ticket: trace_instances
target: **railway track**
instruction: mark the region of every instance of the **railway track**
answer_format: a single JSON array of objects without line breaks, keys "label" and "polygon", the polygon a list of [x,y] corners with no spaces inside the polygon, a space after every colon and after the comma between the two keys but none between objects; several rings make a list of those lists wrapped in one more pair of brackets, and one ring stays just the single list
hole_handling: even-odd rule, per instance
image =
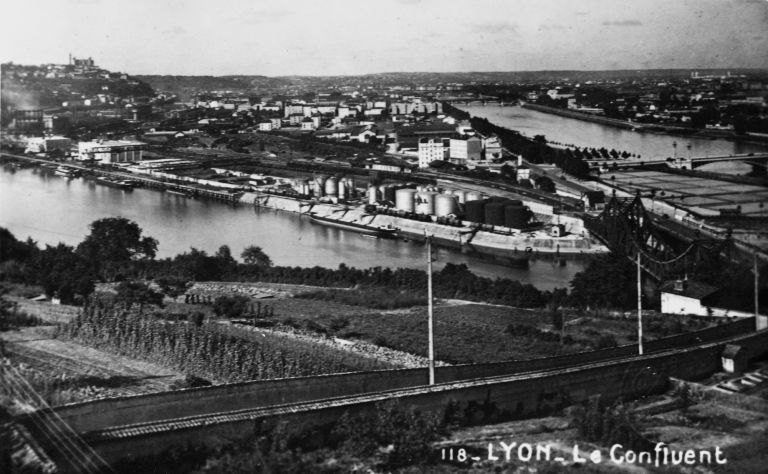
[{"label": "railway track", "polygon": [[[664,371],[653,367],[663,367],[664,361],[672,360],[673,368],[678,355],[682,361],[687,358],[694,360],[699,357],[698,353],[715,349],[730,343],[737,343],[753,336],[747,335],[701,344],[686,348],[664,351],[653,354],[618,357],[575,366],[537,370],[510,375],[503,375],[423,386],[331,398],[209,414],[112,427],[85,433],[83,438],[96,447],[103,443],[145,436],[156,436],[180,430],[191,430],[233,423],[252,423],[262,419],[271,419],[295,415],[312,416],[325,411],[338,411],[369,408],[379,402],[394,399],[407,399],[421,409],[443,409],[442,403],[439,407],[430,406],[430,401],[419,403],[418,397],[426,395],[437,395],[438,400],[451,400],[464,390],[480,393],[490,392],[494,387],[513,384],[524,384],[549,380],[566,380],[578,374],[588,372],[608,375],[612,369],[620,367],[624,375],[617,383],[630,385],[619,387],[619,393],[626,389],[629,396],[652,391],[663,377],[666,386],[666,377],[661,375]],[[768,336],[768,330],[763,330],[762,337]]]}]

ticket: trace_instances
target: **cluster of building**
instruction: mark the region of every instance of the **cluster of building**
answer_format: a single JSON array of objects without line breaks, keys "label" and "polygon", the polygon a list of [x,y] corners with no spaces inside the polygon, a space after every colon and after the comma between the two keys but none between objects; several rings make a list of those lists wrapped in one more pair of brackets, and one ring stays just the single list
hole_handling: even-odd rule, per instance
[{"label": "cluster of building", "polygon": [[638,80],[616,80],[573,82],[565,80],[550,84],[546,87],[538,87],[528,92],[526,100],[544,105],[554,105],[576,111],[646,123],[695,125],[701,128],[727,130],[734,130],[735,108],[744,113],[757,111],[759,117],[765,118],[768,105],[768,83],[762,80],[741,75],[715,75],[692,72],[690,77]]}]

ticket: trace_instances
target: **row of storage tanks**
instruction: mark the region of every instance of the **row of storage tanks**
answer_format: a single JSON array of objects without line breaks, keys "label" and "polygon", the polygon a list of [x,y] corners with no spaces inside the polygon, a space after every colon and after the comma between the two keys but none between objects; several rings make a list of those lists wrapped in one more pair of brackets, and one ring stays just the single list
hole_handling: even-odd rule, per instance
[{"label": "row of storage tanks", "polygon": [[523,229],[533,215],[529,208],[523,205],[522,201],[509,199],[498,198],[467,201],[465,204],[465,220],[490,225],[518,229]]},{"label": "row of storage tanks", "polygon": [[368,186],[368,204],[374,204],[381,200],[394,202],[397,210],[409,213],[432,215],[439,217],[462,214],[461,206],[463,206],[464,219],[472,222],[512,228],[523,228],[532,216],[531,211],[518,200],[498,198],[487,199],[482,193],[474,191],[447,190],[437,187],[425,186],[391,185]]},{"label": "row of storage tanks", "polygon": [[335,197],[342,200],[355,197],[355,184],[353,178],[349,177],[342,178],[338,178],[331,176],[317,176],[312,179],[299,179],[294,182],[294,189],[301,195],[318,197]]},{"label": "row of storage tanks", "polygon": [[368,204],[374,204],[380,201],[389,201],[395,204],[396,209],[409,213],[432,215],[440,217],[459,214],[459,205],[464,203],[468,199],[482,199],[481,193],[446,190],[432,186],[395,185],[390,183],[389,185],[373,186],[368,186]]}]

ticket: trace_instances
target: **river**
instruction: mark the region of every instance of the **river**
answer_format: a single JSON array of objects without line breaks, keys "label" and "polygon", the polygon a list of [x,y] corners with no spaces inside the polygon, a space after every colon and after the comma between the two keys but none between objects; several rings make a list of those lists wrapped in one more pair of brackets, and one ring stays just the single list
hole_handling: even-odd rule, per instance
[{"label": "river", "polygon": [[[228,245],[237,257],[246,246],[255,245],[262,247],[276,265],[337,268],[340,263],[359,268],[379,266],[387,267],[426,268],[425,246],[419,243],[367,238],[357,233],[311,223],[307,218],[289,213],[258,209],[248,206],[232,206],[216,201],[186,198],[148,189],[122,190],[97,184],[81,178],[69,180],[37,168],[17,169],[0,166],[0,226],[6,227],[19,239],[30,237],[42,244],[54,244],[61,242],[75,246],[89,233],[88,225],[95,220],[111,216],[122,216],[137,222],[146,234],[159,240],[158,257],[170,257],[194,247],[212,254],[222,245]],[[472,271],[481,276],[508,278],[530,283],[541,289],[567,287],[574,274],[584,268],[584,262],[566,261],[564,267],[546,259],[533,260],[527,269],[507,267],[493,263],[494,259],[486,259],[467,255],[455,250],[437,249],[437,270],[447,262],[467,264]]]},{"label": "river", "polygon": [[[458,107],[474,116],[485,118],[496,125],[518,131],[527,136],[544,135],[548,140],[574,146],[614,149],[640,155],[645,158],[666,158],[674,155],[676,142],[678,156],[688,156],[690,144],[690,156],[725,155],[768,151],[768,145],[738,142],[721,139],[707,139],[638,132],[541,112],[523,108],[519,106],[473,105]],[[751,166],[743,162],[730,166],[717,165],[711,171],[730,171],[735,170],[748,172]]]}]

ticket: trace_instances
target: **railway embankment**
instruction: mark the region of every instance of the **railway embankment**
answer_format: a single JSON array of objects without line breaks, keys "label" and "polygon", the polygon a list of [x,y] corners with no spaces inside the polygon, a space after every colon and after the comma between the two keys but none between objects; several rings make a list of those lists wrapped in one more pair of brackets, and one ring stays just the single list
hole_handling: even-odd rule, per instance
[{"label": "railway embankment", "polygon": [[[375,371],[235,383],[135,396],[118,397],[56,407],[55,412],[78,432],[90,431],[110,426],[138,423],[274,405],[356,395],[425,385],[428,380],[427,368],[414,368],[379,371]],[[478,364],[463,364],[436,368],[436,382],[446,383],[570,367],[634,355],[637,351],[636,345],[626,345],[612,348],[545,358]],[[746,318],[731,323],[697,331],[646,342],[645,350],[650,353],[694,345],[747,334],[755,328],[754,318]]]},{"label": "railway embankment", "polygon": [[549,413],[599,394],[606,401],[621,398],[632,399],[662,392],[668,388],[670,377],[693,380],[705,378],[720,369],[723,350],[727,344],[739,345],[749,360],[764,356],[768,351],[768,329],[686,348],[669,350],[642,356],[632,356],[561,368],[496,377],[483,378],[342,397],[263,407],[124,426],[114,426],[84,434],[84,438],[109,462],[133,455],[145,456],[161,452],[173,446],[197,444],[214,440],[237,439],[252,433],[256,425],[266,430],[281,422],[290,423],[293,428],[313,428],[335,421],[344,413],[371,414],[381,402],[395,398],[405,405],[420,411],[442,413],[449,407],[453,410],[470,410],[478,407],[503,419],[523,418]]}]

